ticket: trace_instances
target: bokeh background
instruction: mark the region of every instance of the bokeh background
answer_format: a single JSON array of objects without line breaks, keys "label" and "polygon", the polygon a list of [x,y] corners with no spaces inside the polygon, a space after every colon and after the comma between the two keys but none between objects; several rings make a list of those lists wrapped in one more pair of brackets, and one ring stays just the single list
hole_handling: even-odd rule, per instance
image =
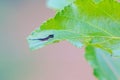
[{"label": "bokeh background", "polygon": [[47,7],[46,4],[46,0],[0,0],[0,80],[95,80],[92,70],[89,65],[84,58],[84,49],[79,49],[73,46],[67,42],[65,41],[51,45],[45,47],[41,49],[35,51],[31,51],[28,46],[28,44],[26,40],[26,37],[37,27],[44,21],[51,17],[55,16],[55,12]]}]

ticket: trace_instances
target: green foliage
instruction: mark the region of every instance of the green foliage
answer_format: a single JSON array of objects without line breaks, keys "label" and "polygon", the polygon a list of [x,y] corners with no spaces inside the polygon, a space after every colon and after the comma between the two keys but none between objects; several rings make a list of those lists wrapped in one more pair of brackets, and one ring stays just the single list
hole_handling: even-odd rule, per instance
[{"label": "green foliage", "polygon": [[[38,29],[34,30],[28,38],[28,42],[30,46],[31,49],[37,49],[47,45],[50,44],[64,40],[66,40],[78,47],[86,46],[86,52],[85,56],[88,61],[92,66],[93,67],[95,76],[100,80],[119,80],[120,72],[119,66],[120,67],[119,63],[118,63],[120,59],[119,60],[120,53],[119,55],[120,49],[120,10],[119,12],[120,7],[120,3],[115,0],[70,0],[64,0],[66,1],[64,5],[62,5],[61,4],[62,2],[62,0],[60,1],[58,1],[57,5],[53,4],[55,9],[57,9],[59,10],[58,11],[54,18],[52,18],[42,24]],[[48,38],[49,35],[53,35],[55,37],[49,38]],[[61,6],[58,7],[58,5],[59,3]],[[47,39],[43,41],[41,39]],[[55,0],[50,0],[54,2]]]},{"label": "green foliage", "polygon": [[88,61],[93,68],[94,68],[94,75],[100,79],[98,80],[119,80],[120,78],[120,63],[119,65],[120,59],[110,55],[108,55],[109,53],[105,51],[98,48],[96,48],[92,46],[87,46],[86,48],[86,52],[85,56]]}]

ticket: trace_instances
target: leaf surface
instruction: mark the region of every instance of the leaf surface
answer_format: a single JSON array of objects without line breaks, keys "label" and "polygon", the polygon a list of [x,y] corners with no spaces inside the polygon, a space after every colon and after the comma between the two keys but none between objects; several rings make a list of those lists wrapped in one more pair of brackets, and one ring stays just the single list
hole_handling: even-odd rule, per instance
[{"label": "leaf surface", "polygon": [[87,46],[86,48],[86,52],[85,56],[90,65],[93,67],[94,71],[94,75],[100,79],[98,80],[120,80],[120,66],[119,61],[120,63],[120,58],[117,58],[110,55],[105,51],[98,48],[95,48],[91,46]]},{"label": "leaf surface", "polygon": [[[119,80],[120,72],[120,64],[119,66],[120,57],[119,59],[120,53],[120,10],[119,12],[120,7],[120,3],[115,0],[74,0],[76,1],[63,8],[59,8],[63,10],[59,10],[55,16],[42,24],[38,29],[34,30],[28,38],[28,42],[30,46],[31,49],[36,49],[41,48],[44,46],[64,40],[66,40],[78,47],[85,46],[86,48],[86,58],[90,63],[94,69],[94,73],[98,78],[100,80]],[[54,35],[55,36],[49,39],[46,39],[46,38],[50,35]],[[45,39],[47,40],[43,41],[40,41],[44,39]],[[113,56],[114,58],[110,57]]]},{"label": "leaf surface", "polygon": [[[107,0],[99,2],[99,4],[97,4],[92,0],[76,0],[74,3],[66,7],[62,10],[57,13],[55,17],[49,20],[42,25],[41,26],[39,31],[50,30],[57,30],[57,31],[61,30],[65,30],[73,33],[80,36],[79,39],[77,36],[76,38],[80,40],[84,45],[90,44],[97,47],[101,48],[108,51],[108,52],[112,53],[112,49],[118,47],[114,47],[120,42],[120,12],[118,12],[118,11],[120,7],[120,3],[117,2],[113,0]],[[73,38],[72,35],[71,38]],[[120,48],[119,46],[118,48]]]}]

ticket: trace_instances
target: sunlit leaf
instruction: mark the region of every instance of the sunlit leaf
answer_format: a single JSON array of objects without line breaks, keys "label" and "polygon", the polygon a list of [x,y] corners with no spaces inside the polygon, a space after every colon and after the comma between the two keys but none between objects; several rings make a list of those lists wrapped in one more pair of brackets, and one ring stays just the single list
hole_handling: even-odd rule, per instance
[{"label": "sunlit leaf", "polygon": [[[36,49],[41,48],[44,46],[64,40],[66,40],[78,47],[82,47],[82,46],[86,47],[87,46],[92,46],[86,48],[86,56],[88,61],[91,62],[93,69],[94,67],[95,76],[97,76],[99,80],[119,80],[119,75],[120,77],[119,71],[120,73],[119,64],[120,63],[116,63],[120,60],[119,56],[120,56],[120,11],[120,2],[119,2],[116,0],[76,0],[70,4],[68,3],[59,7],[60,10],[58,10],[57,14],[52,18],[42,24],[38,29],[34,30],[31,34],[27,39],[31,49]],[[118,59],[116,60],[115,60],[110,56],[113,56]],[[111,65],[106,65],[108,64],[108,60]],[[61,3],[63,1],[58,1],[58,3]],[[53,35],[53,37],[48,37],[51,35]],[[56,8],[57,10],[57,6],[53,6]],[[55,5],[54,2],[53,5]],[[93,58],[92,59],[92,60],[89,59]],[[112,64],[112,69],[111,67]],[[64,0],[66,1],[68,0]],[[106,55],[107,53],[107,57]],[[105,73],[104,71],[105,69]]]}]

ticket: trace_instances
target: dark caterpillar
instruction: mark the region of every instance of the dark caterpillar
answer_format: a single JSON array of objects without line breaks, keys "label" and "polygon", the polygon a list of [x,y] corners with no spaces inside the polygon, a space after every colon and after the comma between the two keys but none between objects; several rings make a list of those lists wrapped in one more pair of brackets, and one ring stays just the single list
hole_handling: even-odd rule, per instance
[{"label": "dark caterpillar", "polygon": [[34,39],[29,39],[31,40],[35,40],[46,41],[51,38],[54,38],[54,34],[49,35],[48,37],[44,38]]}]

